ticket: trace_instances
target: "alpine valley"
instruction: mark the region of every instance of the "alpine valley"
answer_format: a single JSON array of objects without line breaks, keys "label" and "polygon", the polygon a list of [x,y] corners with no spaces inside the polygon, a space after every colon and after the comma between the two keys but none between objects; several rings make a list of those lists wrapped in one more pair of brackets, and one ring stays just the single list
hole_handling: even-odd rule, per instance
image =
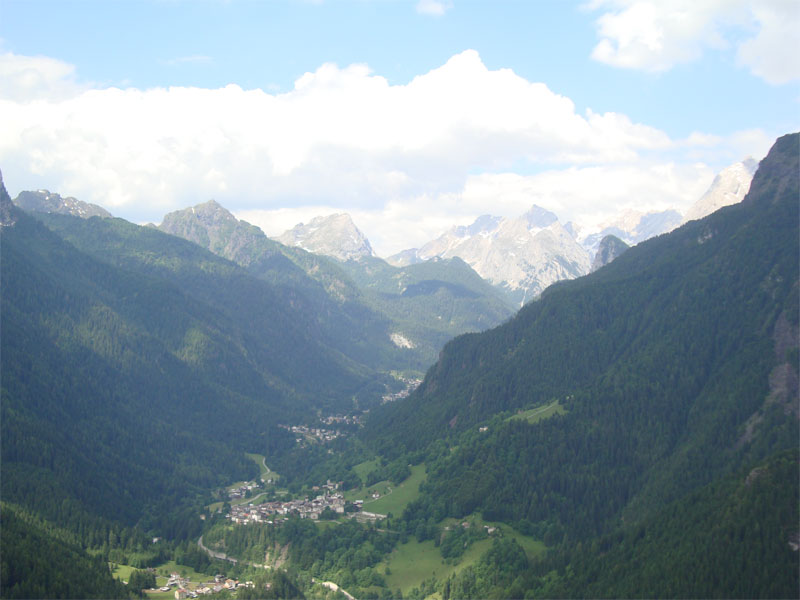
[{"label": "alpine valley", "polygon": [[758,166],[747,160],[720,173],[708,193],[688,212],[628,213],[612,223],[585,230],[536,205],[519,218],[485,217],[383,261],[347,215],[320,217],[271,239],[212,200],[167,215],[159,225],[140,226],[111,216],[105,209],[45,190],[23,192],[12,202],[0,178],[0,441],[2,445],[0,595],[4,598],[437,598],[796,598],[800,589],[800,246],[800,133],[781,136]]}]

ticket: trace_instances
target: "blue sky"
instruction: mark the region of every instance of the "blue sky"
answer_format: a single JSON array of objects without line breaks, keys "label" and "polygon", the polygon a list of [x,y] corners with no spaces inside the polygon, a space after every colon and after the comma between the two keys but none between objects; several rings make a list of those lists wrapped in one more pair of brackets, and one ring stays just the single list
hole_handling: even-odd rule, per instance
[{"label": "blue sky", "polygon": [[[800,118],[800,3],[788,1],[697,0],[650,3],[633,0],[557,1],[240,1],[80,1],[0,0],[0,108],[16,122],[0,126],[0,166],[12,196],[22,189],[45,187],[105,206],[115,214],[139,222],[160,220],[164,213],[212,198],[273,234],[318,212],[349,211],[382,255],[421,242],[449,225],[464,224],[482,212],[514,216],[536,201],[567,219],[592,223],[625,209],[686,208],[721,168],[750,154],[760,159],[776,136],[798,129]],[[618,193],[596,193],[600,185],[620,188]]]}]

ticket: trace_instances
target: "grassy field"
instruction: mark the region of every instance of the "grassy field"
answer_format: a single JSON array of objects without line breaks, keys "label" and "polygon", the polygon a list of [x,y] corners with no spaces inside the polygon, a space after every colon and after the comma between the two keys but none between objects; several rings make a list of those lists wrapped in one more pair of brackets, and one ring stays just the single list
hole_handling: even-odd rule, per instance
[{"label": "grassy field", "polygon": [[363,483],[365,483],[368,473],[380,466],[380,462],[377,458],[370,461],[366,461],[357,465],[353,467],[354,472],[360,477]]},{"label": "grassy field", "polygon": [[246,456],[255,462],[260,467],[260,478],[264,481],[271,478],[276,481],[280,478],[279,474],[271,470],[265,463],[265,458],[263,455],[251,453],[246,453]]},{"label": "grassy field", "polygon": [[[345,493],[345,499],[352,502],[358,500],[364,500],[363,511],[385,514],[392,513],[396,516],[400,515],[405,507],[419,496],[419,486],[426,476],[424,464],[411,467],[411,475],[398,485],[394,485],[388,481],[378,482],[369,487],[350,491]],[[376,500],[371,497],[376,492],[382,496]]]},{"label": "grassy field", "polygon": [[390,574],[384,577],[390,590],[400,589],[405,596],[412,588],[417,587],[426,579],[432,576],[442,580],[470,565],[477,561],[480,557],[491,545],[491,539],[486,538],[471,545],[465,552],[458,564],[445,564],[438,549],[431,539],[421,543],[413,539],[405,544],[400,545],[392,552],[387,561],[381,562],[377,570],[383,574],[387,565],[390,569]]},{"label": "grassy field", "polygon": [[154,592],[145,592],[145,597],[149,599],[156,600],[165,600],[167,599],[174,600],[175,596],[175,588],[173,588],[167,592],[160,592],[162,591]]},{"label": "grassy field", "polygon": [[[400,589],[404,595],[433,575],[440,581],[478,561],[483,553],[492,546],[492,536],[472,543],[457,564],[446,564],[432,540],[420,543],[413,539],[405,544],[400,545],[390,554],[389,558],[378,565],[378,570],[382,575],[388,565],[391,574],[384,576],[390,590]],[[481,528],[485,525],[498,528],[498,535],[516,540],[525,551],[530,560],[545,552],[545,545],[541,542],[518,532],[506,524],[484,521],[477,515],[472,515],[464,519],[447,519],[440,524],[444,526],[456,526],[464,520],[470,521],[473,527]]]},{"label": "grassy field", "polygon": [[424,463],[411,468],[411,475],[404,481],[398,485],[392,488],[391,493],[383,496],[376,500],[365,500],[364,505],[364,510],[377,513],[384,514],[392,513],[396,516],[399,516],[408,504],[419,497],[419,487],[426,477],[425,467]]},{"label": "grassy field", "polygon": [[529,424],[533,424],[537,422],[551,417],[557,414],[566,414],[566,410],[557,400],[547,405],[542,406],[519,412],[508,419],[523,419],[527,420]]},{"label": "grassy field", "polygon": [[112,572],[112,576],[117,579],[123,581],[128,581],[131,573],[136,568],[126,565],[117,565]]},{"label": "grassy field", "polygon": [[193,582],[204,582],[214,578],[206,574],[200,573],[190,567],[183,565],[177,565],[174,561],[170,561],[155,568],[157,576],[168,576],[171,572],[176,572]]}]

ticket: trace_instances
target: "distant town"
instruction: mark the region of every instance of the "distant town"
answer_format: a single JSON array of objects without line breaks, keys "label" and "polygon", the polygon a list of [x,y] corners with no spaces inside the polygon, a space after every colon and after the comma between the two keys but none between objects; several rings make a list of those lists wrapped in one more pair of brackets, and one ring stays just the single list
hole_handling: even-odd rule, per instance
[{"label": "distant town", "polygon": [[[342,494],[337,491],[342,482],[333,482],[329,480],[323,486],[314,486],[313,490],[324,492],[312,499],[306,498],[287,501],[273,501],[256,504],[252,503],[233,505],[226,517],[236,524],[260,523],[275,524],[277,520],[284,520],[291,516],[318,520],[327,509],[332,515],[342,515],[346,513],[359,520],[376,520],[386,516],[380,514],[363,512],[363,500],[357,500],[348,505]],[[231,493],[232,498],[241,491],[234,489]]]},{"label": "distant town", "polygon": [[398,392],[385,394],[382,398],[382,403],[392,402],[401,399],[408,397],[422,382],[422,380],[417,378],[399,378],[404,383],[406,387],[402,390]]}]

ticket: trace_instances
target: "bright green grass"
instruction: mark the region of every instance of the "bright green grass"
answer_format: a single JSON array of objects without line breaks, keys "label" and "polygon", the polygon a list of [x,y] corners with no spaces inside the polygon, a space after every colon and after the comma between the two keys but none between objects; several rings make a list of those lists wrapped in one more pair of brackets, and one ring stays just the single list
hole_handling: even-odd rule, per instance
[{"label": "bright green grass", "polygon": [[279,474],[271,470],[265,463],[265,458],[263,455],[252,453],[246,453],[246,456],[258,464],[260,470],[260,478],[265,481],[271,477],[275,482],[280,478]]},{"label": "bright green grass", "polygon": [[557,414],[561,414],[562,415],[567,413],[566,409],[557,400],[547,405],[541,406],[517,413],[508,419],[523,419],[527,420],[529,424],[533,424],[537,422],[551,417]]},{"label": "bright green grass", "polygon": [[187,578],[192,582],[204,582],[214,578],[206,574],[200,573],[190,567],[183,565],[177,565],[174,561],[170,561],[155,568],[157,575],[168,575],[173,572],[177,572],[183,577]]},{"label": "bright green grass", "polygon": [[499,536],[516,539],[530,560],[543,554],[546,548],[543,543],[518,532],[508,525],[495,522],[485,521],[478,515],[471,515],[462,519],[446,519],[438,525],[443,526],[459,527],[461,522],[468,521],[475,527],[481,528],[485,525],[496,527],[499,531],[491,537],[474,542],[464,553],[457,564],[445,564],[438,549],[432,540],[420,543],[413,539],[405,544],[399,545],[377,568],[382,575],[388,564],[391,574],[384,577],[390,590],[400,588],[405,596],[412,588],[417,587],[427,578],[434,576],[440,581],[476,562],[491,547],[493,538]]},{"label": "bright green grass", "polygon": [[501,536],[505,538],[512,538],[522,547],[529,559],[533,559],[544,553],[546,547],[544,543],[529,536],[524,535],[505,523],[484,520],[479,513],[474,513],[466,517],[460,519],[448,518],[439,523],[439,527],[454,527],[465,521],[471,522],[472,527],[481,528],[485,526],[494,527],[498,530],[493,536]]},{"label": "bright green grass", "polygon": [[354,472],[361,478],[362,482],[366,482],[366,478],[368,473],[380,466],[380,460],[376,458],[376,459],[368,461],[363,462],[353,467]]},{"label": "bright green grass", "polygon": [[421,543],[413,539],[405,544],[399,545],[390,555],[387,562],[382,562],[378,567],[378,572],[383,573],[387,564],[390,569],[390,575],[385,576],[387,585],[391,590],[400,589],[405,596],[412,588],[417,587],[425,580],[433,576],[440,580],[446,579],[452,574],[460,571],[467,566],[476,562],[484,552],[490,548],[492,541],[488,538],[474,543],[467,549],[457,564],[445,564],[438,549],[431,539]]},{"label": "bright green grass", "polygon": [[132,572],[137,569],[133,567],[128,565],[117,565],[112,574],[113,577],[121,581],[128,581]]},{"label": "bright green grass", "polygon": [[261,492],[250,498],[242,498],[235,500],[231,500],[230,503],[232,505],[239,505],[252,503],[255,504],[259,504],[263,503],[267,501],[267,492]]},{"label": "bright green grass", "polygon": [[[419,486],[426,476],[424,464],[411,467],[411,475],[398,485],[386,480],[378,482],[368,487],[344,492],[345,499],[351,502],[358,500],[364,500],[363,511],[385,514],[392,512],[395,516],[399,516],[408,504],[419,497]],[[376,500],[371,497],[376,492],[382,496]]]},{"label": "bright green grass", "polygon": [[345,499],[352,502],[356,500],[364,500],[362,501],[372,500],[372,495],[375,491],[382,495],[386,494],[393,484],[387,480],[383,480],[372,485],[366,488],[361,488],[345,492],[344,495]]},{"label": "bright green grass", "polygon": [[155,592],[145,592],[145,597],[149,599],[155,600],[159,600],[166,599],[174,600],[175,595],[175,588],[173,587],[167,592],[163,592],[159,591]]},{"label": "bright green grass", "polygon": [[426,477],[425,467],[424,463],[411,468],[411,475],[404,481],[398,485],[391,488],[391,492],[374,501],[365,500],[364,505],[364,510],[381,514],[393,513],[395,516],[399,516],[408,504],[419,497],[419,487]]}]

